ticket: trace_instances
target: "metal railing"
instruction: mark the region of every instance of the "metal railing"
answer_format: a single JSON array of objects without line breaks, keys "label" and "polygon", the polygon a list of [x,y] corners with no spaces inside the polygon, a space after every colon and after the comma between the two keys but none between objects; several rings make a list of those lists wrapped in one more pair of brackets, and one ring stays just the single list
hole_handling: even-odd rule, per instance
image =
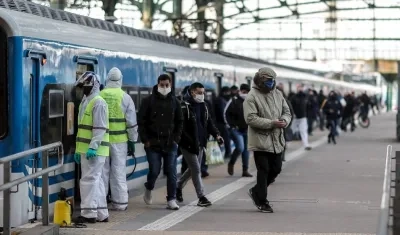
[{"label": "metal railing", "polygon": [[381,202],[380,211],[377,230],[377,235],[385,235],[392,234],[390,227],[390,218],[393,214],[390,209],[391,209],[391,194],[392,188],[391,183],[393,182],[392,175],[392,146],[388,144],[387,148],[385,169],[383,187],[383,192]]},{"label": "metal railing", "polygon": [[[39,147],[22,152],[11,155],[0,159],[0,164],[4,164],[4,184],[0,186],[0,192],[4,190],[3,211],[3,235],[11,235],[11,219],[10,215],[11,211],[11,189],[12,187],[36,178],[43,176],[42,181],[42,216],[43,214],[42,222],[45,226],[49,225],[49,179],[48,174],[62,167],[64,162],[63,155],[63,146],[61,142],[58,142]],[[42,170],[32,174],[11,181],[11,161],[17,160],[27,156],[39,153],[43,153],[41,152],[46,153],[42,155]],[[48,168],[48,150],[57,148],[58,157],[58,161],[57,165],[52,166]]]}]

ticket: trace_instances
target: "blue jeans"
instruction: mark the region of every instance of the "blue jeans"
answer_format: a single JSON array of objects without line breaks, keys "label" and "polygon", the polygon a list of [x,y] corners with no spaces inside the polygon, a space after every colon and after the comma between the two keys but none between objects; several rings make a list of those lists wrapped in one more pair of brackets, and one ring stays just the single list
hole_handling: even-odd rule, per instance
[{"label": "blue jeans", "polygon": [[329,135],[333,137],[334,137],[338,135],[337,128],[337,123],[338,123],[337,119],[334,120],[330,119],[332,120],[328,120],[329,125],[330,127],[330,131]]},{"label": "blue jeans", "polygon": [[175,199],[177,184],[177,150],[178,146],[174,145],[173,149],[169,152],[163,152],[155,151],[150,148],[145,148],[147,159],[149,166],[149,171],[147,175],[147,181],[145,184],[146,190],[153,190],[157,179],[159,175],[161,170],[162,158],[164,159],[165,168],[163,169],[167,170],[166,174],[167,178],[167,201],[173,200]]},{"label": "blue jeans", "polygon": [[229,165],[234,165],[239,155],[242,155],[242,163],[243,171],[247,171],[249,166],[249,153],[247,149],[247,145],[248,139],[247,132],[242,132],[236,129],[230,129],[232,141],[233,141],[235,145],[235,149],[231,155]]}]

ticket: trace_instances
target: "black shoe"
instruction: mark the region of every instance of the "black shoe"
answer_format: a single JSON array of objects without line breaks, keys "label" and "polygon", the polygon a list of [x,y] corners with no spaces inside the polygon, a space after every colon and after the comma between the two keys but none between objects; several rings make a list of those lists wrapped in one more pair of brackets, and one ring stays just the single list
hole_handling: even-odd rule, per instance
[{"label": "black shoe", "polygon": [[80,224],[87,223],[93,224],[96,223],[96,218],[88,218],[81,216],[77,217],[74,221],[74,223]]},{"label": "black shoe", "polygon": [[202,172],[201,175],[202,178],[205,178],[209,176],[209,173],[207,172]]},{"label": "black shoe", "polygon": [[336,142],[335,137],[332,137],[332,141],[335,146],[336,144]]},{"label": "black shoe", "polygon": [[234,165],[230,164],[228,164],[228,170],[227,170],[229,175],[232,176],[234,173]]},{"label": "black shoe", "polygon": [[266,203],[264,204],[263,204],[259,206],[258,207],[259,211],[265,213],[273,213],[273,209],[272,208],[269,204],[270,203]]},{"label": "black shoe", "polygon": [[96,220],[97,222],[106,223],[104,222],[109,222],[108,216],[106,219],[99,221],[101,220]]},{"label": "black shoe", "polygon": [[197,206],[203,207],[207,207],[212,205],[212,203],[204,196],[200,198],[198,202]]},{"label": "black shoe", "polygon": [[248,194],[250,198],[251,198],[254,205],[258,208],[259,206],[258,202],[254,195],[253,194],[251,187],[248,191]]},{"label": "black shoe", "polygon": [[243,171],[242,176],[243,177],[253,177],[253,175],[252,175],[247,171]]},{"label": "black shoe", "polygon": [[329,135],[328,138],[328,144],[332,143],[331,142],[331,135]]},{"label": "black shoe", "polygon": [[306,147],[306,148],[304,149],[308,151],[312,149],[312,147]]},{"label": "black shoe", "polygon": [[183,198],[182,191],[181,189],[177,188],[176,193],[176,200],[181,203],[183,202]]}]

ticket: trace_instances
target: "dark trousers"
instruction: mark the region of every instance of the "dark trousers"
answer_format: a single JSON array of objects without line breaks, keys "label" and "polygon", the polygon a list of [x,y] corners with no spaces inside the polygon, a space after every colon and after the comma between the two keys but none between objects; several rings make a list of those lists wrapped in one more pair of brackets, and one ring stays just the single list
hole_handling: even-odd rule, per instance
[{"label": "dark trousers", "polygon": [[146,189],[150,190],[154,190],[155,183],[161,171],[162,159],[164,160],[164,163],[167,177],[167,200],[169,201],[175,199],[177,184],[177,159],[176,155],[178,146],[175,144],[174,149],[169,152],[163,152],[155,151],[150,148],[145,148],[147,159],[149,166],[149,171],[147,175],[147,181],[145,184]]},{"label": "dark trousers", "polygon": [[267,187],[274,181],[281,171],[282,167],[282,162],[281,153],[277,154],[268,152],[254,151],[254,159],[257,170],[257,184],[251,189],[255,200],[258,205],[264,204],[268,202],[267,197]]}]

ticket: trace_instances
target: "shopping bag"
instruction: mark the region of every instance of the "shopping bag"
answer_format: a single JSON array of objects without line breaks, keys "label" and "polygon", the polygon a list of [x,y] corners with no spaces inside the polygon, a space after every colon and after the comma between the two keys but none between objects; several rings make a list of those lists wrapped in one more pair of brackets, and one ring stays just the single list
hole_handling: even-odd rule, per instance
[{"label": "shopping bag", "polygon": [[206,152],[206,165],[211,165],[222,164],[224,163],[224,159],[222,153],[218,144],[217,141],[213,140],[214,141],[210,141],[207,143]]}]

